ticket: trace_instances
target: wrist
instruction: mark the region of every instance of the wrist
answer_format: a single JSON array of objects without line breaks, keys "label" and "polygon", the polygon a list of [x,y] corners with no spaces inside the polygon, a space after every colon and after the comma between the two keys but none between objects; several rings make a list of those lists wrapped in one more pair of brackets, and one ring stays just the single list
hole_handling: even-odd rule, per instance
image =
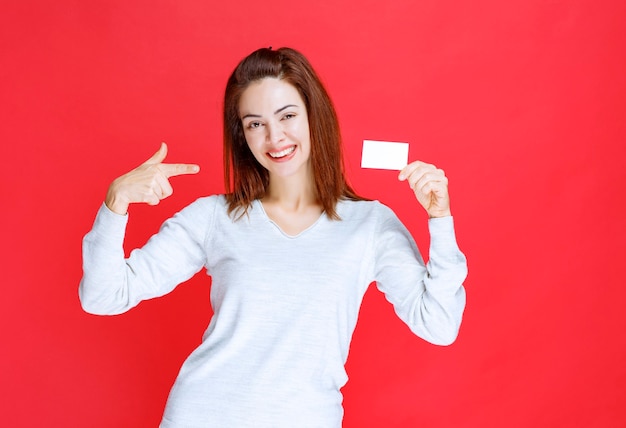
[{"label": "wrist", "polygon": [[451,216],[451,212],[450,209],[446,209],[448,210],[437,211],[432,213],[430,212],[429,211],[428,215],[430,219],[435,218],[441,218]]},{"label": "wrist", "polygon": [[108,192],[104,202],[108,209],[117,214],[122,215],[126,215],[128,210],[129,203],[122,198],[119,197],[114,190],[110,188]]}]

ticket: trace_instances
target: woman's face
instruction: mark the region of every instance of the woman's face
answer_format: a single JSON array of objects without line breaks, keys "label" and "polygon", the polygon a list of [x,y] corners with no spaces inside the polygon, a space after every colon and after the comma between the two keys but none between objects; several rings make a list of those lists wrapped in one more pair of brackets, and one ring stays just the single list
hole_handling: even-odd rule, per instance
[{"label": "woman's face", "polygon": [[249,85],[243,93],[239,102],[239,112],[248,146],[258,162],[267,169],[271,177],[285,177],[300,175],[304,178],[308,178],[310,149],[310,137],[307,111],[304,102],[296,88],[282,80],[275,78],[265,78]]}]

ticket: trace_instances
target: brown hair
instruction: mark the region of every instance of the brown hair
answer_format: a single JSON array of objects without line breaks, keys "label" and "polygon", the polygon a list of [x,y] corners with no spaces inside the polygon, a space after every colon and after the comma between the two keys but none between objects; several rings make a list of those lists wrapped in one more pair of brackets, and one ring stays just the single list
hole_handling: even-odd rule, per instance
[{"label": "brown hair", "polygon": [[311,146],[310,159],[318,200],[328,217],[332,219],[339,219],[336,209],[336,204],[340,199],[365,200],[354,192],[345,179],[341,145],[341,137],[337,116],[331,100],[317,75],[308,61],[303,55],[295,50],[283,47],[277,50],[266,48],[259,49],[242,60],[235,69],[228,80],[225,92],[224,107],[224,175],[229,214],[241,210],[241,215],[245,214],[253,201],[264,196],[269,183],[269,175],[266,169],[257,162],[247,145],[239,113],[239,101],[242,94],[251,83],[269,77],[280,79],[294,86],[298,91],[304,102],[308,116]]}]

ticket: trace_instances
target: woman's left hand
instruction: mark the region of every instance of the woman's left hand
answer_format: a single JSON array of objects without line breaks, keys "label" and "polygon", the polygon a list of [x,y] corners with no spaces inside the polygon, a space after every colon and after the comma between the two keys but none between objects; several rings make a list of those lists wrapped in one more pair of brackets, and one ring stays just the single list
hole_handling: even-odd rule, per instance
[{"label": "woman's left hand", "polygon": [[443,170],[439,169],[433,165],[418,161],[409,164],[401,170],[398,179],[401,181],[407,180],[416,197],[419,202],[426,210],[430,218],[442,217],[451,215],[448,188],[448,180]]}]

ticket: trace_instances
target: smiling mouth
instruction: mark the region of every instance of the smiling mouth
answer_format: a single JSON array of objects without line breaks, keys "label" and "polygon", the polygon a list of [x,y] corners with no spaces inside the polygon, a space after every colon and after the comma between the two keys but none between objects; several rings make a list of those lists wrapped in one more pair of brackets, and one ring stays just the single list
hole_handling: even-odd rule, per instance
[{"label": "smiling mouth", "polygon": [[275,159],[277,159],[282,158],[289,155],[294,152],[296,147],[295,146],[291,146],[291,147],[285,149],[278,152],[268,152],[269,156]]}]

